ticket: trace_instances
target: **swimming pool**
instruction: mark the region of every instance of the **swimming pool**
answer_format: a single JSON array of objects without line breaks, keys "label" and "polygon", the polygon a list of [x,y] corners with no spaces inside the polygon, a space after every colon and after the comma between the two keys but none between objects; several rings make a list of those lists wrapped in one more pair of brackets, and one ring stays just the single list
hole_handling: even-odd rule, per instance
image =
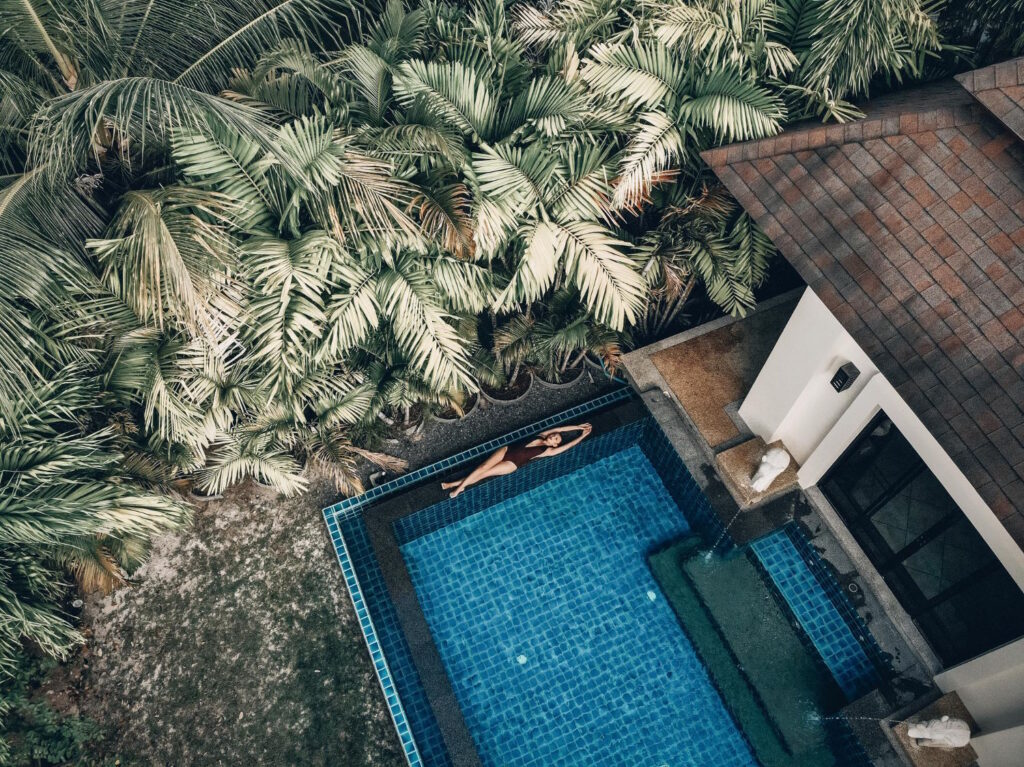
[{"label": "swimming pool", "polygon": [[650,550],[691,530],[640,447],[634,445],[403,545],[402,550],[417,594],[482,762],[489,765],[592,765],[596,764],[753,765],[752,756],[652,576],[645,559]]},{"label": "swimming pool", "polygon": [[[808,564],[814,553],[799,550],[799,530],[780,531],[742,555],[750,562],[740,573],[734,563],[712,576],[691,567],[692,554],[720,538],[723,527],[657,424],[635,405],[594,418],[595,436],[558,458],[544,460],[470,490],[456,500],[443,500],[429,487],[383,504],[336,510],[327,516],[346,574],[379,672],[411,764],[555,765],[700,765],[709,767],[779,763],[804,746],[819,759],[839,742],[818,719],[781,728],[766,711],[763,693],[741,668],[736,654],[751,651],[728,632],[729,610],[713,609],[715,585],[744,583],[736,602],[772,595],[780,615],[774,622],[794,626],[785,665],[800,668],[814,685],[810,716],[833,713],[837,705],[877,683],[867,633],[827,589],[827,573]],[[855,745],[841,744],[833,764],[860,764]],[[786,718],[804,717],[805,709],[787,708]]]}]

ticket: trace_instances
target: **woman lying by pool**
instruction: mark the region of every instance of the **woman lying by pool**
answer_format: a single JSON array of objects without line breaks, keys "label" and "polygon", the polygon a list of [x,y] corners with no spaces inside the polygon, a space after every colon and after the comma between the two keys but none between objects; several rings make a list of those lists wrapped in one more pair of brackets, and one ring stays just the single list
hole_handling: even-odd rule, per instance
[{"label": "woman lying by pool", "polygon": [[[578,444],[593,431],[590,423],[552,428],[542,432],[535,438],[527,442],[511,446],[504,446],[495,451],[490,457],[463,479],[442,483],[442,489],[451,490],[450,497],[455,498],[468,487],[490,477],[509,474],[536,458],[555,456],[565,452]],[[563,444],[562,433],[578,431],[579,435],[569,442]]]}]

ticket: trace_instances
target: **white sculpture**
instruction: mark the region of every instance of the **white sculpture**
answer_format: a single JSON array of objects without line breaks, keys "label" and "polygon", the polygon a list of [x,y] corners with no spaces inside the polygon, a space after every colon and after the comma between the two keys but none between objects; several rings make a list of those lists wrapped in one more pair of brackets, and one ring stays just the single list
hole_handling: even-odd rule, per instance
[{"label": "white sculpture", "polygon": [[751,479],[751,487],[755,492],[764,492],[771,484],[789,465],[791,458],[787,451],[780,447],[770,447],[762,457],[758,468]]},{"label": "white sculpture", "polygon": [[942,715],[941,719],[935,719],[910,725],[908,729],[908,736],[916,741],[918,746],[944,748],[959,748],[967,745],[970,740],[970,727],[966,721]]}]

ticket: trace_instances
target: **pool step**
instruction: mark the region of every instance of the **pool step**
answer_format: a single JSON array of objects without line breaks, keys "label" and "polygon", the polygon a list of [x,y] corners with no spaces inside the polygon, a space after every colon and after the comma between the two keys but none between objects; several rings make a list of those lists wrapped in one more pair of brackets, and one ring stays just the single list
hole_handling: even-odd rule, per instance
[{"label": "pool step", "polygon": [[826,676],[797,635],[752,563],[744,556],[709,560],[698,550],[699,540],[689,539],[649,558],[652,570],[716,684],[726,705],[747,737],[759,761],[766,767],[823,767],[836,762],[829,747],[827,730],[816,717],[836,711],[843,697],[831,679]]},{"label": "pool step", "polygon": [[824,565],[805,537],[794,525],[787,526],[752,543],[750,549],[781,595],[847,698],[849,703],[878,687],[880,680],[877,663],[868,652],[875,648],[873,638],[833,579],[824,572]]}]

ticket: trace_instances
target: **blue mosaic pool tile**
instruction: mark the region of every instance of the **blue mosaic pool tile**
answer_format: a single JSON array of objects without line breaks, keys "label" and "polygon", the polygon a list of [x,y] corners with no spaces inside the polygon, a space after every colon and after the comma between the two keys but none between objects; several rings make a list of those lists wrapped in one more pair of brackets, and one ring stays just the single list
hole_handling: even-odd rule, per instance
[{"label": "blue mosaic pool tile", "polygon": [[353,564],[353,571],[358,573],[360,600],[366,599],[368,623],[363,626],[365,638],[368,626],[374,638],[367,641],[368,646],[378,646],[386,659],[387,679],[380,679],[398,733],[411,733],[412,743],[403,742],[407,757],[415,750],[416,756],[410,758],[410,763],[427,765],[431,767],[448,767],[450,763],[442,738],[414,665],[410,649],[401,630],[397,614],[388,594],[383,575],[376,561],[364,523],[360,515],[352,510],[338,514],[338,523]]},{"label": "blue mosaic pool tile", "polygon": [[822,582],[823,562],[797,527],[791,524],[752,543],[751,549],[780,592],[786,604],[832,674],[836,682],[850,702],[879,686],[879,671],[865,646],[870,638],[870,633],[831,577]]},{"label": "blue mosaic pool tile", "polygon": [[634,395],[630,387],[624,387],[458,454],[429,465],[358,495],[345,499],[323,510],[326,524],[391,716],[410,767],[449,767],[450,761],[412,661],[411,652],[399,626],[397,616],[388,596],[382,573],[377,565],[361,515],[363,508],[418,482],[468,462],[484,453],[575,418],[631,399]]},{"label": "blue mosaic pool tile", "polygon": [[649,551],[687,534],[691,527],[637,442],[645,423],[613,431],[605,445],[595,438],[591,451],[598,454],[625,444],[630,446],[602,457],[577,453],[578,466],[562,466],[561,476],[536,478],[493,506],[481,508],[482,493],[474,499],[475,511],[408,541],[402,548],[412,581],[465,719],[484,764],[506,767],[620,765],[715,767],[754,765],[755,761],[647,566]]},{"label": "blue mosaic pool tile", "polygon": [[790,524],[783,529],[793,542],[821,587],[835,605],[869,657],[879,674],[892,675],[891,659],[882,649],[866,624],[830,570],[809,539],[796,524]]},{"label": "blue mosaic pool tile", "polygon": [[[362,541],[353,529],[342,535],[339,514],[326,515],[327,524],[356,614],[391,716],[400,740],[407,761],[411,767],[421,767],[424,762],[414,739],[410,734],[409,723],[403,703],[396,688],[396,681],[387,659],[401,656],[394,649],[382,648],[379,638],[392,636],[395,632],[387,630],[379,635],[365,598],[370,595],[373,604],[380,606],[379,600],[372,597],[373,588],[367,589],[368,583],[361,584],[356,573],[349,544],[353,545],[361,559],[367,555],[360,548],[368,548],[369,543],[364,534]],[[406,702],[415,702],[415,696],[410,696]],[[382,577],[379,586],[384,587]]]}]

